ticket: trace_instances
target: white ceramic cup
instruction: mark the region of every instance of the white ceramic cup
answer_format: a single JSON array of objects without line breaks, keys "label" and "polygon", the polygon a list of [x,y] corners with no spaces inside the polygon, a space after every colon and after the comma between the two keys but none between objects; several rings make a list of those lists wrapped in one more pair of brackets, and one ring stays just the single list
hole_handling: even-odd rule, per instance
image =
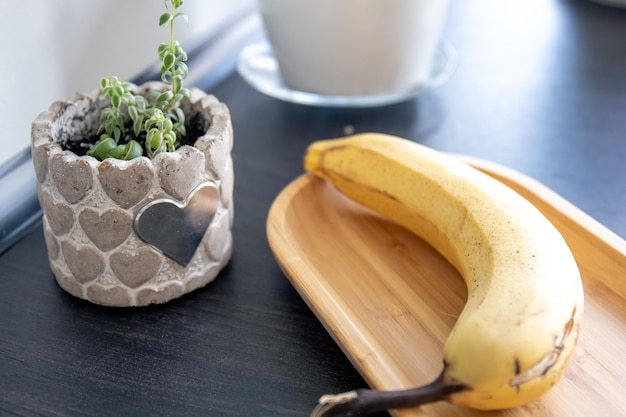
[{"label": "white ceramic cup", "polygon": [[285,83],[297,90],[327,95],[368,95],[392,92],[413,88],[424,82],[428,77],[447,14],[448,0],[258,0],[266,32]]}]

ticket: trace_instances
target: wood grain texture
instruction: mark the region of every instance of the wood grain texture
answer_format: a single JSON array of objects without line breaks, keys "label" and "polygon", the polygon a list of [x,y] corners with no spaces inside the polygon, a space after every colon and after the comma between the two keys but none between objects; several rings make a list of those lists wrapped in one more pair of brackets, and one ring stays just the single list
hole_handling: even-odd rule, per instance
[{"label": "wood grain texture", "polygon": [[[454,268],[422,240],[388,220],[349,200],[325,182],[305,174],[288,185],[275,201],[268,216],[267,231],[271,248],[286,275],[369,384],[376,389],[399,389],[423,385],[436,377],[441,369],[443,344],[464,305],[466,296],[465,284]],[[591,415],[618,416],[626,413],[626,401],[622,398],[625,386],[626,365],[622,360],[626,345],[626,243],[594,220],[541,184],[513,170],[479,160],[466,158],[471,164],[507,184],[535,204],[559,229],[572,249],[582,273],[586,294],[586,304],[581,341],[574,360],[563,380],[543,398],[524,407],[487,414],[494,416],[586,417]],[[484,413],[438,402],[418,409],[396,411],[391,414],[399,417],[420,416],[484,416]]]}]

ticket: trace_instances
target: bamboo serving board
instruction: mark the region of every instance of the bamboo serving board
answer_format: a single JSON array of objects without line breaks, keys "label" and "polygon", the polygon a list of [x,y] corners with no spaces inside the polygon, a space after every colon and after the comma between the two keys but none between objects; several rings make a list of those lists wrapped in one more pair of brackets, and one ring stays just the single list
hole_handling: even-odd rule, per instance
[{"label": "bamboo serving board", "polygon": [[[292,182],[278,196],[270,209],[267,225],[268,239],[276,260],[291,282],[370,386],[377,389],[400,389],[423,385],[434,379],[442,369],[442,346],[464,305],[467,294],[465,284],[454,268],[425,242],[388,220],[349,200],[326,183],[309,175],[303,175]],[[541,184],[513,170],[477,159],[461,159],[508,185],[536,205],[559,229],[572,249],[582,273],[586,296],[582,334],[576,355],[564,378],[544,397],[523,407],[495,412],[481,412],[441,402],[416,408],[390,412],[397,417],[449,416],[618,417],[626,414],[626,242]]]}]

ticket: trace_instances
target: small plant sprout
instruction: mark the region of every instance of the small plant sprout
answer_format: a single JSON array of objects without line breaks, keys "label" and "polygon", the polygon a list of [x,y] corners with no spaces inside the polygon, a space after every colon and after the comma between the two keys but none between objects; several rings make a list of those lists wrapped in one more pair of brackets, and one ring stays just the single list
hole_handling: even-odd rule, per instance
[{"label": "small plant sprout", "polygon": [[160,69],[162,82],[170,86],[170,89],[163,92],[151,91],[146,97],[133,94],[129,83],[120,81],[116,76],[105,76],[101,81],[102,97],[109,98],[111,105],[102,111],[98,132],[99,140],[89,149],[88,154],[100,160],[111,158],[128,160],[144,155],[144,148],[148,157],[152,158],[162,152],[175,151],[178,139],[186,135],[185,115],[179,105],[184,97],[190,97],[190,91],[182,85],[188,73],[186,62],[188,56],[174,36],[174,22],[179,18],[188,21],[187,15],[176,10],[183,4],[183,0],[164,0],[166,11],[159,18],[159,26],[169,26],[169,42],[160,44],[158,48],[158,57],[161,63]]}]

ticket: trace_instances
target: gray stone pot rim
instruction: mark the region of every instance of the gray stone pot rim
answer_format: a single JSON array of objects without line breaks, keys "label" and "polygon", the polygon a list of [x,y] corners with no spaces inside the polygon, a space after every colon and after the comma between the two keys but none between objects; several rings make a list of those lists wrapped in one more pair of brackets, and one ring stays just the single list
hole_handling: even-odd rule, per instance
[{"label": "gray stone pot rim", "polygon": [[[76,93],[65,100],[53,102],[48,110],[38,115],[31,127],[31,139],[33,147],[46,146],[53,152],[66,152],[78,156],[72,152],[61,148],[60,141],[69,139],[65,137],[52,138],[48,132],[52,131],[52,121],[64,115],[69,119],[76,116],[80,109],[76,107],[78,103],[85,103],[89,106],[93,106],[94,116],[85,126],[86,135],[93,135],[97,130],[101,110],[108,106],[108,102],[100,98],[101,89],[96,89],[87,94],[81,93]],[[191,98],[183,100],[183,110],[189,112],[190,104],[203,100],[211,119],[207,121],[209,125],[206,133],[197,139],[193,146],[183,145],[174,152],[162,153],[156,156],[154,160],[161,158],[171,158],[174,154],[183,152],[190,147],[204,150],[206,142],[210,141],[217,135],[221,135],[224,131],[229,130],[232,137],[232,127],[228,110],[224,104],[219,102],[215,96],[207,94],[202,90],[191,87]],[[170,87],[160,82],[148,82],[138,86],[131,84],[132,89],[135,94],[145,94],[149,91],[164,91]],[[122,167],[142,159],[150,160],[145,156],[128,161],[110,159],[105,161]],[[104,162],[90,156],[80,156],[89,160],[96,165]],[[80,123],[85,123],[85,120],[79,120]],[[60,126],[65,123],[56,123]]]}]

